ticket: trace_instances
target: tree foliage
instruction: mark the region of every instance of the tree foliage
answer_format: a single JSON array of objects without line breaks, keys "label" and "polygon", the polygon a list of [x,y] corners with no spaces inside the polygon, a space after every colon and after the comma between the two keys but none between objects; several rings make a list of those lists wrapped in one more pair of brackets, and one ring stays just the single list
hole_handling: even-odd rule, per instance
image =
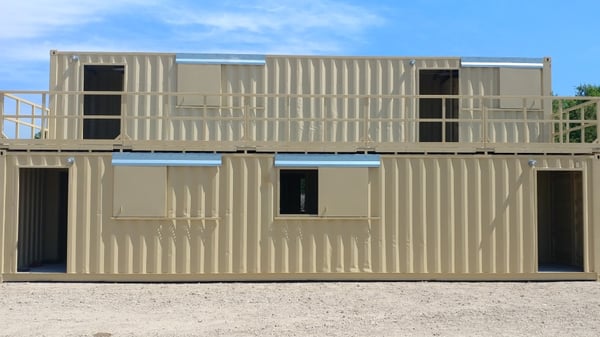
[{"label": "tree foliage", "polygon": [[[583,127],[583,143],[589,143],[594,142],[597,138],[597,128],[595,127],[596,113],[599,102],[594,104],[588,100],[582,99],[573,99],[567,100],[555,101],[553,105],[553,112],[559,112],[561,106],[564,113],[562,117],[563,123],[563,130]],[[600,85],[583,84],[576,87],[575,96],[582,97],[600,97]],[[582,130],[575,130],[563,135],[563,142],[567,142],[567,136],[570,143],[582,143]],[[556,124],[556,131],[560,131],[560,125]],[[588,125],[587,128],[582,126]],[[569,122],[566,122],[567,118]],[[589,102],[589,104],[584,104]]]}]

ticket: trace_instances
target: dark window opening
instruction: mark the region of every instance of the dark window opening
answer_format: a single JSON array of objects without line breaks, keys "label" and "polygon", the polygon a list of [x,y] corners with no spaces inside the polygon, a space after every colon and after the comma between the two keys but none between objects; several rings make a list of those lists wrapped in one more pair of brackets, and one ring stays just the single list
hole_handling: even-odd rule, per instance
[{"label": "dark window opening", "polygon": [[583,208],[582,171],[538,171],[537,175],[538,235],[538,271],[583,271],[583,220]]},{"label": "dark window opening", "polygon": [[[445,142],[457,142],[459,134],[458,131],[458,122],[453,122],[450,120],[458,118],[458,107],[459,103],[457,98],[420,98],[419,101],[419,119],[439,119],[443,118],[443,105],[445,105],[445,116],[448,120],[445,123]],[[443,70],[420,70],[419,75],[419,95],[459,95],[458,70]],[[420,121],[419,126],[419,142],[442,142],[443,137],[443,121],[435,120],[437,121]]]},{"label": "dark window opening", "polygon": [[[105,118],[112,116],[121,116],[121,95],[97,95],[92,94],[84,96],[84,116],[103,116],[103,118],[97,118],[85,119],[83,125],[83,139],[114,139],[120,135],[121,123],[120,118]],[[86,65],[84,68],[84,91],[107,91],[114,92],[123,91],[124,87],[124,66],[104,65]]]},{"label": "dark window opening", "polygon": [[19,172],[19,195],[18,246],[17,271],[22,272],[26,271],[33,272],[66,272],[67,250],[68,183],[68,169],[21,168]]},{"label": "dark window opening", "polygon": [[280,214],[318,214],[318,170],[314,169],[308,170],[280,170]]}]

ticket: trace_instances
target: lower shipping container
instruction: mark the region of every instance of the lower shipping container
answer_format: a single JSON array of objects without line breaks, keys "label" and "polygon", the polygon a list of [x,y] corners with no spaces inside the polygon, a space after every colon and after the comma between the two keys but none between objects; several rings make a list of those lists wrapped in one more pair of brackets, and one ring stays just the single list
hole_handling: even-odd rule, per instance
[{"label": "lower shipping container", "polygon": [[196,154],[168,159],[169,154],[156,154],[159,161],[148,160],[154,153],[123,161],[119,152],[53,152],[43,153],[2,151],[0,158],[0,220],[0,280],[117,281],[322,280],[597,280],[600,261],[600,156],[528,155],[375,155],[372,164],[353,163],[348,155],[335,165],[324,164],[307,154],[307,160],[284,161],[275,154]]}]

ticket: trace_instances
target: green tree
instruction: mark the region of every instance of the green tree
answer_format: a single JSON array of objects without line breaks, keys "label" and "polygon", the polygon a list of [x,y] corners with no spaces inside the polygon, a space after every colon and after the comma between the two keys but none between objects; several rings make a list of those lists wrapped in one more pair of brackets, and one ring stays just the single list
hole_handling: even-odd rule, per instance
[{"label": "green tree", "polygon": [[[583,127],[583,143],[589,143],[594,142],[597,138],[597,128],[594,127],[596,119],[596,112],[598,107],[599,101],[593,101],[582,99],[573,99],[569,100],[555,101],[553,105],[554,112],[558,112],[561,104],[564,113],[562,117],[565,121],[568,115],[568,120],[573,122],[563,123],[563,130]],[[576,87],[576,91],[575,96],[582,97],[600,97],[600,85],[583,84]],[[579,130],[573,130],[567,134],[563,134],[563,142],[566,142],[567,135],[570,143],[581,143],[582,132]],[[556,130],[558,131],[560,126],[556,124]]]}]

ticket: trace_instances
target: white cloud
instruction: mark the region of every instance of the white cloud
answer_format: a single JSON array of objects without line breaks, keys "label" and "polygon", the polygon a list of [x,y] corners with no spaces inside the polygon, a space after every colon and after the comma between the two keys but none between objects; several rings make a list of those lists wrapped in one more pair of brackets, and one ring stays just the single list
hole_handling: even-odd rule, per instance
[{"label": "white cloud", "polygon": [[308,0],[304,1],[280,0],[248,0],[244,2],[214,2],[187,0],[78,0],[15,0],[4,3],[0,9],[0,41],[3,45],[3,51],[0,55],[0,88],[9,88],[11,83],[31,82],[34,88],[47,87],[48,75],[24,79],[23,74],[39,74],[48,68],[49,50],[97,51],[224,52],[282,54],[329,54],[346,53],[362,43],[369,28],[382,24],[384,18],[368,5],[349,4],[341,0]]},{"label": "white cloud", "polygon": [[243,47],[258,49],[265,53],[282,53],[286,54],[309,53],[334,53],[343,50],[345,46],[354,46],[357,41],[361,41],[368,28],[382,24],[384,19],[370,8],[331,0],[319,0],[296,1],[282,0],[280,1],[251,1],[242,6],[235,7],[225,6],[204,8],[195,10],[185,7],[174,7],[165,9],[162,20],[173,27],[178,41],[193,41],[213,49],[228,50]]},{"label": "white cloud", "polygon": [[246,5],[241,7],[199,8],[195,11],[188,8],[175,7],[167,10],[165,21],[171,24],[180,25],[192,25],[224,32],[237,31],[246,31],[252,33],[289,33],[306,31],[312,29],[331,29],[334,33],[348,30],[357,31],[380,23],[382,19],[372,11],[367,8],[348,4],[338,1],[321,1],[309,0],[307,1],[274,1],[260,2],[255,5]]},{"label": "white cloud", "polygon": [[15,1],[5,1],[0,12],[0,39],[13,39],[30,38],[48,35],[56,29],[63,27],[71,27],[101,20],[104,14],[118,12],[122,9],[133,5],[148,5],[153,1],[133,0],[80,0],[76,1],[66,0],[17,0]]}]

